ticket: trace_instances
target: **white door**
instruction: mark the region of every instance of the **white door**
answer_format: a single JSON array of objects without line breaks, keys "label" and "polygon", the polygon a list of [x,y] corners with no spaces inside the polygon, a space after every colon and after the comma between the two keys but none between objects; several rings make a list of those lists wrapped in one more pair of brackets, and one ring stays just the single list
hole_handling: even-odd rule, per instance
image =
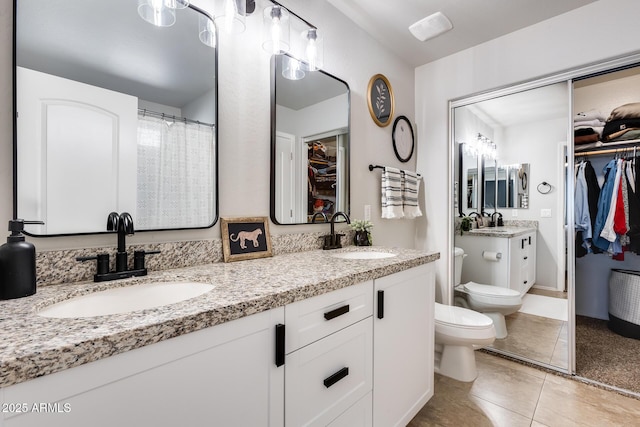
[{"label": "white door", "polygon": [[[22,218],[45,221],[36,232],[45,234],[62,234],[72,232],[93,232],[106,228],[106,218],[110,211],[128,211],[135,218],[137,151],[137,98],[24,68],[18,67],[17,81],[19,97],[17,101],[17,130],[20,143],[18,147],[18,212]],[[71,193],[78,197],[67,197]]]},{"label": "white door", "polygon": [[296,223],[295,200],[295,169],[294,165],[295,151],[295,136],[287,133],[276,131],[276,150],[275,169],[276,173],[275,210],[276,219],[282,224]]}]

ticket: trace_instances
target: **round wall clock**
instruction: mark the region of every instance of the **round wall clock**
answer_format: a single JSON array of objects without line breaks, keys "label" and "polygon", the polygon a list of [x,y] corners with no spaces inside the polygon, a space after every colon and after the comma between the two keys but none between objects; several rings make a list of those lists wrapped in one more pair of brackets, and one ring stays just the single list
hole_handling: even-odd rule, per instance
[{"label": "round wall clock", "polygon": [[412,156],[414,149],[414,133],[409,119],[405,116],[398,116],[394,121],[392,133],[393,147],[397,158],[402,162],[407,162]]},{"label": "round wall clock", "polygon": [[394,108],[394,98],[392,89],[390,84],[386,77],[381,74],[377,74],[370,79],[367,92],[367,99],[369,111],[372,118],[377,125],[381,127],[385,127],[389,125],[393,116]]}]

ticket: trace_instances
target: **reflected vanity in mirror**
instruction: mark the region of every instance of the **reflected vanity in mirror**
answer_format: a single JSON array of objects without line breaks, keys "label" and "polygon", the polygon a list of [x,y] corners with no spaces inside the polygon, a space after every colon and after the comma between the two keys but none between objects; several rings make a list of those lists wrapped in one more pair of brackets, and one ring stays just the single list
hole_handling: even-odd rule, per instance
[{"label": "reflected vanity in mirror", "polygon": [[17,217],[44,221],[45,225],[25,227],[28,234],[42,236],[81,234],[106,232],[106,218],[111,211],[129,212],[133,218],[136,231],[211,227],[217,219],[217,105],[215,32],[207,31],[208,16],[194,6],[173,11],[174,23],[170,26],[155,26],[143,19],[136,2],[129,0],[16,0],[15,63],[15,151],[16,160],[14,201]]},{"label": "reflected vanity in mirror", "polygon": [[271,163],[271,219],[277,224],[299,224],[312,223],[314,215],[318,219],[329,218],[337,211],[349,213],[349,111],[350,107],[349,88],[345,82],[321,70],[310,72],[291,73],[292,65],[296,60],[286,55],[272,56],[271,70],[272,110]]}]

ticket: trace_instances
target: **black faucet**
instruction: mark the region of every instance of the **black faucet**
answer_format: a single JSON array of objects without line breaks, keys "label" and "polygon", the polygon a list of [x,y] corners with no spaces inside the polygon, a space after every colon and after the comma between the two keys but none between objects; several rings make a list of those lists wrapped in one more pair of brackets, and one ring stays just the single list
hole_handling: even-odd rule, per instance
[{"label": "black faucet", "polygon": [[[497,211],[493,213],[491,217],[492,219],[492,223],[493,221],[495,225],[500,226],[504,226],[503,220],[503,216],[499,211],[498,213]],[[497,223],[496,224],[495,216],[498,215]]]},{"label": "black faucet", "polygon": [[313,214],[312,218],[311,223],[315,223],[316,218],[317,216],[321,216],[326,224],[328,221],[327,215],[323,212],[317,212]]},{"label": "black faucet", "polygon": [[121,272],[126,271],[128,267],[126,247],[125,241],[126,235],[134,235],[134,230],[133,219],[129,213],[125,212],[119,215],[115,212],[111,212],[108,216],[107,225],[107,231],[117,231],[117,241],[118,243],[116,257],[116,272]]},{"label": "black faucet", "polygon": [[103,253],[94,256],[82,257],[76,257],[77,261],[97,260],[97,272],[94,276],[94,281],[99,282],[131,277],[147,275],[147,270],[145,266],[145,255],[156,254],[161,251],[149,251],[139,250],[134,252],[134,268],[129,271],[128,266],[125,238],[125,236],[134,234],[134,229],[133,220],[130,214],[126,212],[119,214],[115,212],[111,212],[108,216],[107,221],[107,231],[117,231],[117,236],[116,270],[112,272],[109,271],[109,254]]},{"label": "black faucet", "polygon": [[350,224],[350,220],[349,216],[345,213],[340,211],[333,214],[330,220],[330,235],[324,237],[325,241],[324,244],[323,249],[327,250],[330,249],[337,249],[342,247],[340,239],[345,235],[343,234],[335,234],[335,221],[337,217],[342,216],[346,220],[347,224]]}]

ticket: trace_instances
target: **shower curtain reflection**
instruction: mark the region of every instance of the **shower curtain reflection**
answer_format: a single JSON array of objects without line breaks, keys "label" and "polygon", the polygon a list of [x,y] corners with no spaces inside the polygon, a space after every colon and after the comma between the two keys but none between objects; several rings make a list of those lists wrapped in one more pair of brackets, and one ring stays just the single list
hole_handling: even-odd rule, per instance
[{"label": "shower curtain reflection", "polygon": [[214,128],[210,125],[180,121],[168,121],[162,118],[141,114],[138,119],[137,162],[137,208],[136,227],[142,229],[178,228],[189,227],[205,227],[210,226],[215,216],[214,206],[215,196],[214,169],[215,137]]}]

